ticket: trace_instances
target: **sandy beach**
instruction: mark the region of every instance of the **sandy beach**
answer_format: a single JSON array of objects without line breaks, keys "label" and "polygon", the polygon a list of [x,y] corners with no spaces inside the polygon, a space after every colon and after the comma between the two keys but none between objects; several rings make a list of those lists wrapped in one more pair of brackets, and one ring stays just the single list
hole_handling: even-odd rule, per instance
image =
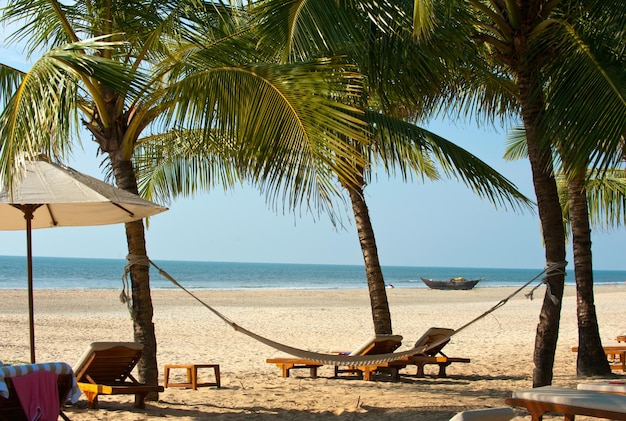
[{"label": "sandy beach", "polygon": [[[532,301],[519,294],[502,307],[456,335],[444,350],[449,357],[469,357],[472,363],[450,365],[447,378],[435,378],[436,368],[428,366],[426,379],[404,376],[397,383],[384,378],[369,382],[347,378],[333,378],[333,367],[321,367],[318,379],[308,378],[308,370],[295,370],[291,378],[281,378],[279,368],[264,361],[278,352],[237,332],[181,290],[153,291],[154,320],[158,343],[158,362],[161,381],[165,364],[188,363],[219,363],[222,376],[222,388],[206,387],[195,390],[167,388],[157,402],[148,402],[146,410],[134,409],[131,396],[101,396],[99,410],[88,410],[85,398],[65,411],[72,420],[147,420],[169,418],[184,420],[294,419],[303,420],[333,419],[344,420],[409,420],[444,421],[463,410],[502,406],[512,390],[531,387],[533,341],[545,288],[540,288]],[[322,353],[336,348],[351,349],[368,339],[373,333],[368,292],[364,290],[315,290],[197,291],[199,297],[241,326],[282,343]],[[92,341],[132,341],[131,321],[127,309],[118,299],[119,290],[73,290],[69,291],[35,291],[36,348],[38,361],[64,361],[73,365]],[[469,291],[443,291],[397,288],[388,290],[394,333],[404,336],[403,348],[409,348],[430,326],[458,328],[486,311],[513,292],[513,288],[479,288]],[[0,359],[6,363],[26,362],[29,356],[26,291],[5,290],[0,311]],[[574,287],[566,287],[553,385],[573,387],[580,381],[575,374],[575,355],[570,348],[578,344]],[[611,341],[625,331],[623,299],[626,285],[596,287],[596,304],[603,341]],[[521,410],[515,420],[529,419]],[[182,380],[181,372],[174,372],[174,380]],[[210,371],[200,373],[210,378]],[[414,373],[414,366],[405,372]]]}]

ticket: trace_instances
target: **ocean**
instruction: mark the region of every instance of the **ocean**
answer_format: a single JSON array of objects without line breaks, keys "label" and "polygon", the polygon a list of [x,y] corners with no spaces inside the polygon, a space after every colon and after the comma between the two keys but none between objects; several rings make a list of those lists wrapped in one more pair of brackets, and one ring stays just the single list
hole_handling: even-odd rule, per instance
[{"label": "ocean", "polygon": [[[186,288],[193,289],[241,290],[248,289],[367,289],[363,265],[295,264],[214,262],[180,261],[154,261],[156,264]],[[120,289],[126,260],[116,259],[33,257],[33,281],[35,289]],[[385,266],[383,272],[386,282],[397,288],[427,288],[419,278],[447,279],[460,276],[470,279],[481,279],[476,288],[504,286],[520,286],[537,276],[543,269],[513,269]],[[0,289],[27,289],[26,258],[21,256],[0,256]],[[599,270],[594,273],[594,283],[599,284],[621,284],[626,282],[626,271],[613,271]],[[156,289],[169,289],[178,288],[151,267],[151,288]],[[573,273],[569,271],[565,282],[572,286],[575,282]]]}]

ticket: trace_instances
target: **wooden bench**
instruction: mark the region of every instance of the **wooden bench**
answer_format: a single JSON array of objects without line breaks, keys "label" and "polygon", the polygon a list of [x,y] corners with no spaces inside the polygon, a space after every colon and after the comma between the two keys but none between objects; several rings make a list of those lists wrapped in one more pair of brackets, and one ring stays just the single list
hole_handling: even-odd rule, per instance
[{"label": "wooden bench", "polygon": [[[164,366],[164,388],[173,387],[190,388],[196,391],[198,387],[215,386],[220,389],[221,385],[221,378],[219,364],[172,364]],[[169,381],[170,373],[171,369],[185,369],[186,371],[187,382],[174,383]],[[204,369],[207,368],[213,369],[215,381],[213,382],[198,382],[198,369]]]},{"label": "wooden bench", "polygon": [[615,420],[626,420],[626,396],[589,391],[546,386],[533,389],[517,391],[513,392],[512,398],[505,399],[505,403],[510,406],[526,408],[530,414],[532,421],[541,421],[544,414],[551,412],[563,413],[565,421],[574,421],[576,415],[580,415]]},{"label": "wooden bench", "polygon": [[281,369],[282,378],[286,378],[290,377],[290,371],[294,369],[301,369],[305,368],[310,370],[310,378],[317,378],[317,369],[323,366],[323,364],[304,359],[290,358],[270,358],[266,360],[267,363],[274,364]]},{"label": "wooden bench", "polygon": [[[604,345],[603,348],[609,362],[611,370],[618,371],[626,372],[626,344],[617,344],[613,345]],[[578,352],[578,347],[572,347],[572,352]]]}]

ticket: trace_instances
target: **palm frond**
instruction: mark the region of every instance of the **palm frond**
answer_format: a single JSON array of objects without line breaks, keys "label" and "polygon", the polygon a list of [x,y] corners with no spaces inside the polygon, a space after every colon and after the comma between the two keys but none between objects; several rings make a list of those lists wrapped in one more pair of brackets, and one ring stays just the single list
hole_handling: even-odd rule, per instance
[{"label": "palm frond", "polygon": [[517,128],[512,128],[508,133],[506,142],[505,149],[504,159],[510,161],[518,160],[528,158],[528,151],[526,141],[526,131],[521,127]]},{"label": "palm frond", "polygon": [[358,29],[362,24],[361,11],[354,7],[354,1],[338,2],[334,0],[291,0],[287,1],[279,0],[267,0],[254,3],[250,10],[252,19],[251,24],[257,28],[259,35],[257,46],[260,50],[283,52],[282,61],[303,61],[316,57],[334,56],[344,49],[348,40],[356,46],[363,45],[365,40],[362,33]]},{"label": "palm frond", "polygon": [[141,195],[147,199],[162,202],[167,202],[171,199],[179,197],[189,197],[203,191],[209,191],[217,186],[227,189],[232,187],[239,178],[237,171],[237,166],[228,147],[230,141],[211,134],[207,136],[205,130],[171,130],[165,133],[154,135],[140,140],[134,152],[135,169],[138,177],[138,184]]},{"label": "palm frond", "polygon": [[[538,48],[544,48],[549,44],[552,52],[545,63],[545,70],[551,77],[546,90],[546,102],[548,106],[545,112],[543,131],[550,134],[556,140],[562,140],[558,145],[566,163],[575,167],[586,165],[589,160],[593,165],[607,168],[615,164],[621,157],[621,147],[622,137],[626,131],[626,71],[623,64],[626,56],[622,41],[612,32],[606,30],[617,27],[606,22],[606,28],[599,28],[596,22],[588,22],[581,19],[575,24],[563,21],[552,25],[542,32]],[[603,10],[607,15],[610,10]]]},{"label": "palm frond", "polygon": [[35,156],[42,152],[55,157],[66,157],[72,148],[72,140],[77,138],[79,105],[85,101],[84,94],[96,80],[116,90],[125,91],[132,90],[141,77],[135,74],[131,76],[127,69],[120,64],[96,56],[83,54],[84,49],[106,47],[106,44],[91,40],[53,49],[34,63],[32,67],[22,78],[21,82],[7,101],[0,117],[0,173],[9,174],[9,182],[20,157],[25,153],[29,156]]},{"label": "palm frond", "polygon": [[5,108],[9,99],[13,96],[14,92],[18,89],[22,81],[25,74],[24,72],[3,64],[0,64],[0,104],[2,104],[2,108]]},{"label": "palm frond", "polygon": [[77,41],[74,30],[67,26],[68,19],[72,21],[74,6],[59,3],[55,1],[41,0],[30,1],[26,0],[9,0],[0,15],[0,22],[17,25],[17,29],[6,38],[7,42],[11,45],[23,45],[28,57],[56,47]]},{"label": "palm frond", "polygon": [[[380,155],[373,157],[381,160],[387,165],[395,165],[402,171],[405,178],[407,170],[433,178],[433,169],[431,169],[430,160],[437,163],[442,173],[449,177],[460,180],[476,193],[479,197],[487,199],[496,206],[502,206],[520,210],[532,207],[532,202],[521,193],[517,189],[511,182],[477,157],[451,142],[427,130],[406,122],[389,118],[376,113],[366,113],[366,119],[370,123],[377,147],[376,152]],[[429,155],[428,159],[419,156]]]},{"label": "palm frond", "polygon": [[590,220],[593,227],[608,230],[622,228],[626,223],[626,170],[622,169],[612,169],[603,173],[601,177],[593,177],[589,179],[586,185],[589,207]]}]

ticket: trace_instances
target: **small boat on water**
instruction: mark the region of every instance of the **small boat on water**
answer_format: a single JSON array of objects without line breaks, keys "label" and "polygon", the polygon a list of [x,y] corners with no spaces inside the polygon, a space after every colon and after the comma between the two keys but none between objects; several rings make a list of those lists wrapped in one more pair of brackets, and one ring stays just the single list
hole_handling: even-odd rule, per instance
[{"label": "small boat on water", "polygon": [[441,281],[443,280],[436,280],[424,278],[422,276],[421,280],[431,289],[446,290],[469,290],[473,288],[481,279],[469,280],[461,277],[453,278],[449,280]]}]

